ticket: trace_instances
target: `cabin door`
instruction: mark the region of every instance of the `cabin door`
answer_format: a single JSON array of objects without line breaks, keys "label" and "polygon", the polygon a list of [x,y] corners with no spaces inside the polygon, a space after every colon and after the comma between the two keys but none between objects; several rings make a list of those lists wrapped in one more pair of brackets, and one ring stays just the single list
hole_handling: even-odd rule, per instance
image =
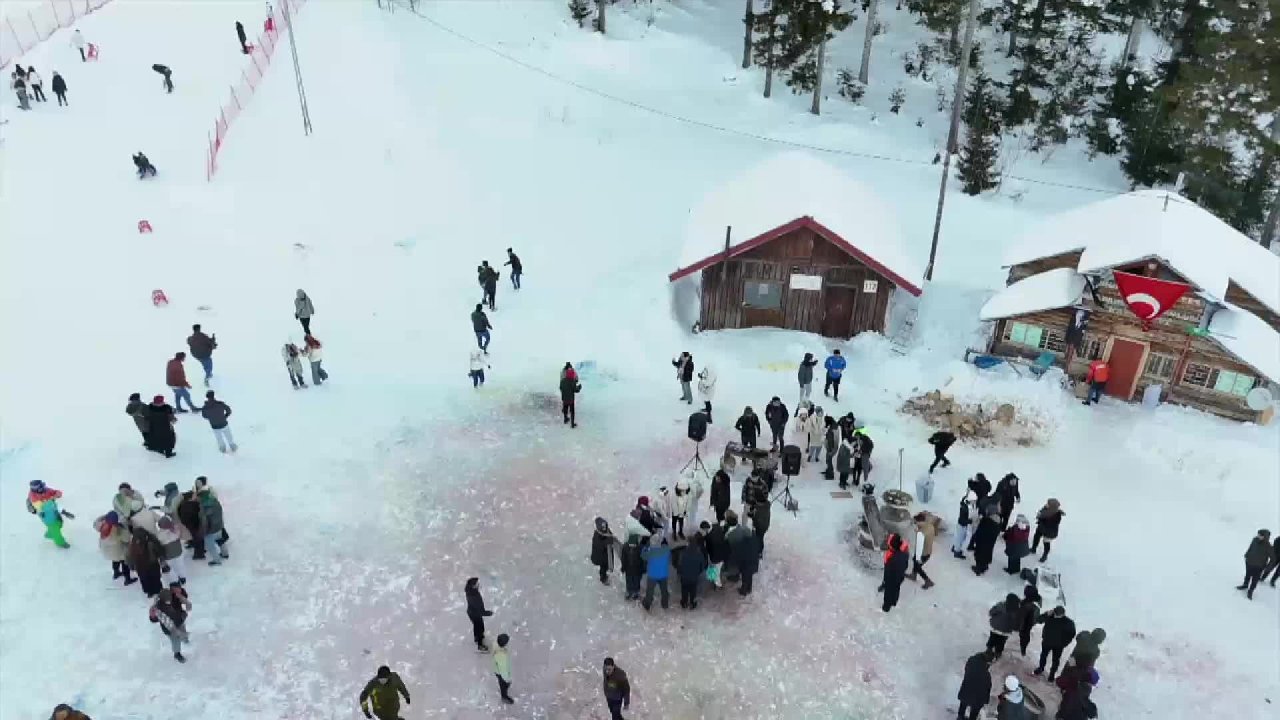
[{"label": "cabin door", "polygon": [[854,288],[828,285],[825,290],[824,305],[824,313],[822,323],[822,335],[829,337],[849,338],[856,296]]},{"label": "cabin door", "polygon": [[1106,393],[1126,401],[1131,399],[1138,379],[1142,373],[1148,348],[1147,344],[1115,336],[1108,360],[1110,368],[1110,376],[1105,389]]}]

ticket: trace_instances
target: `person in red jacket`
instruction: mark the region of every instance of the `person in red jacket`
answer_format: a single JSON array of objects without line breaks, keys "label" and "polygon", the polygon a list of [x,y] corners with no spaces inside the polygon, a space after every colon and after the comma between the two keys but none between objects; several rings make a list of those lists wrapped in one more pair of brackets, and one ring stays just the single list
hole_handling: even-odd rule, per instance
[{"label": "person in red jacket", "polygon": [[1088,395],[1082,404],[1089,405],[1098,402],[1109,378],[1110,369],[1108,363],[1104,360],[1099,359],[1091,362],[1085,380],[1089,385]]},{"label": "person in red jacket", "polygon": [[198,411],[202,408],[195,407],[189,392],[190,385],[186,377],[184,363],[187,353],[179,352],[166,364],[166,382],[173,392],[175,400],[174,405],[176,412],[184,413],[189,411],[181,406],[184,398],[190,411]]}]

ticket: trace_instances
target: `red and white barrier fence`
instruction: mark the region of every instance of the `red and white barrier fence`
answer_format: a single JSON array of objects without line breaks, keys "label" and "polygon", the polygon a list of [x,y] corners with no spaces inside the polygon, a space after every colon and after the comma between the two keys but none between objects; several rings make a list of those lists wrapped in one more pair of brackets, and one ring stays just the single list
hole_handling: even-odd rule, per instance
[{"label": "red and white barrier fence", "polygon": [[4,68],[61,29],[70,27],[79,19],[108,4],[112,0],[47,0],[43,4],[24,12],[7,11],[0,25],[0,68]]},{"label": "red and white barrier fence", "polygon": [[[249,65],[243,69],[239,81],[231,86],[229,97],[223,104],[215,121],[214,131],[208,137],[206,177],[211,181],[217,170],[217,159],[230,127],[256,91],[261,82],[279,44],[284,41],[283,19],[278,19],[273,15],[267,15],[262,32],[250,46]],[[287,3],[292,18],[306,0],[278,0]]]}]

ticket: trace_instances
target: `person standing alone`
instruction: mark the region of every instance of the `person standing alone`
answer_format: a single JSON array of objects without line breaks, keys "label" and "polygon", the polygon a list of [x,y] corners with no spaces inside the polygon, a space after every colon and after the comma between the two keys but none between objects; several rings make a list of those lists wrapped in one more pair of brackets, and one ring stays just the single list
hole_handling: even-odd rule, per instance
[{"label": "person standing alone", "polygon": [[511,266],[511,279],[514,290],[519,290],[521,286],[522,266],[520,258],[513,252],[512,248],[507,248],[508,261],[503,264]]},{"label": "person standing alone", "polygon": [[581,385],[576,372],[571,363],[566,362],[561,374],[559,386],[562,402],[562,413],[565,424],[570,424],[572,428],[576,428],[576,394],[581,391]]},{"label": "person standing alone", "polygon": [[310,319],[315,313],[314,307],[312,302],[303,289],[298,289],[296,293],[295,302],[295,317],[301,324],[306,335],[310,335]]},{"label": "person standing alone", "polygon": [[66,99],[67,86],[63,77],[56,71],[54,71],[51,82],[51,87],[57,99],[59,106],[70,105]]},{"label": "person standing alone", "polygon": [[400,696],[402,695],[406,704],[411,704],[410,696],[401,678],[387,666],[381,666],[378,670],[376,676],[368,682],[360,694],[359,701],[363,714],[370,720],[375,717],[379,720],[399,720]]},{"label": "person standing alone", "polygon": [[825,362],[824,367],[826,374],[824,389],[824,396],[832,396],[835,402],[839,402],[839,387],[846,365],[846,361],[839,349],[835,349]]},{"label": "person standing alone", "polygon": [[242,53],[248,55],[250,52],[247,42],[247,37],[245,29],[243,25],[240,21],[236,21],[235,26],[238,40],[242,49]]},{"label": "person standing alone", "polygon": [[464,587],[464,593],[467,605],[466,612],[472,624],[473,639],[479,652],[489,652],[489,647],[484,643],[485,631],[484,618],[492,616],[493,612],[486,609],[478,587],[478,578],[472,577],[467,580]]}]

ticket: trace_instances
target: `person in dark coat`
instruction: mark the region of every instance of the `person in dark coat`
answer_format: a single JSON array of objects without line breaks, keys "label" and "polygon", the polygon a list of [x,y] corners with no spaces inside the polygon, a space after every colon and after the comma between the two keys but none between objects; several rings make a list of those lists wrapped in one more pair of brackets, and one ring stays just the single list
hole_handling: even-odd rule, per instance
[{"label": "person in dark coat", "polygon": [[845,442],[853,444],[854,440],[854,433],[856,425],[856,420],[853,412],[847,412],[844,416],[840,417],[837,423],[840,431],[840,438]]},{"label": "person in dark coat", "polygon": [[141,151],[132,156],[139,179],[142,179],[149,176],[155,176],[157,172],[155,167]]},{"label": "person in dark coat", "polygon": [[1106,631],[1101,628],[1096,628],[1090,631],[1082,631],[1077,634],[1075,640],[1076,645],[1072,652],[1070,659],[1075,666],[1088,669],[1094,667],[1101,654],[1101,647],[1107,636]]},{"label": "person in dark coat", "polygon": [[1009,473],[1000,480],[994,491],[995,495],[998,500],[1001,525],[1002,530],[1008,527],[1015,506],[1021,499],[1018,483],[1018,478],[1014,473]]},{"label": "person in dark coat", "polygon": [[1018,615],[1018,626],[1020,649],[1021,655],[1025,657],[1031,638],[1032,631],[1041,616],[1040,612],[1042,599],[1036,587],[1029,584],[1024,587],[1023,597],[1020,603]]},{"label": "person in dark coat", "polygon": [[[620,551],[620,570],[624,574],[626,589],[625,600],[637,600],[640,596],[640,583],[645,570],[646,564],[642,556],[642,549],[639,536],[630,535]],[[593,540],[593,556],[595,551],[595,546]]]},{"label": "person in dark coat", "polygon": [[479,651],[484,652],[490,652],[485,642],[485,631],[484,618],[492,616],[493,612],[486,609],[478,587],[478,578],[472,577],[467,580],[464,587],[464,592],[467,605],[466,612],[472,624],[473,632],[473,639]]},{"label": "person in dark coat", "polygon": [[672,366],[676,368],[677,372],[677,379],[680,384],[682,394],[680,400],[691,405],[693,401],[692,388],[692,383],[694,376],[694,363],[691,354],[687,352],[683,352],[672,361]]},{"label": "person in dark coat", "polygon": [[874,443],[863,427],[857,427],[854,432],[853,439],[853,454],[852,477],[854,486],[858,487],[863,479],[867,478],[872,467],[871,456],[874,447]]},{"label": "person in dark coat", "polygon": [[522,263],[519,257],[513,251],[511,247],[506,249],[508,260],[503,266],[511,265],[511,279],[514,290],[519,290],[521,286],[520,284],[522,273]]},{"label": "person in dark coat", "polygon": [[928,471],[931,475],[940,462],[945,467],[949,467],[951,463],[947,458],[946,454],[956,441],[956,437],[953,433],[946,431],[937,431],[928,440],[929,444],[933,445],[935,458]]},{"label": "person in dark coat", "polygon": [[401,695],[407,705],[411,702],[409,692],[399,675],[386,666],[378,668],[377,675],[366,684],[359,696],[359,703],[364,716],[371,720],[375,717],[379,720],[399,720],[400,700]]},{"label": "person in dark coat", "polygon": [[701,536],[696,534],[690,543],[682,550],[677,562],[677,570],[680,583],[681,596],[680,607],[692,610],[697,608],[697,595],[700,582],[708,566],[708,560],[703,550]]},{"label": "person in dark coat", "polygon": [[143,439],[144,446],[148,445],[148,436],[149,422],[147,414],[146,404],[141,401],[139,393],[133,393],[129,396],[126,408],[126,414],[132,418]]},{"label": "person in dark coat", "polygon": [[1272,561],[1263,571],[1260,577],[1262,581],[1266,581],[1270,575],[1269,585],[1276,588],[1277,577],[1280,577],[1280,536],[1277,537],[1273,544]]},{"label": "person in dark coat", "polygon": [[978,473],[968,481],[968,488],[975,492],[979,505],[991,494],[992,489],[992,485],[983,473]]},{"label": "person in dark coat", "polygon": [[582,389],[576,372],[571,363],[566,362],[561,374],[559,386],[562,402],[562,413],[565,424],[570,424],[572,428],[576,428],[576,395]]},{"label": "person in dark coat", "polygon": [[823,473],[823,477],[830,480],[835,478],[835,471],[833,467],[833,462],[838,451],[839,441],[839,427],[837,421],[832,416],[824,416],[824,448],[826,452],[826,466]]},{"label": "person in dark coat", "polygon": [[176,512],[178,519],[188,531],[191,537],[191,545],[193,549],[193,560],[205,559],[206,555],[204,537],[200,531],[200,505],[195,492],[189,491],[182,494],[176,508]]},{"label": "person in dark coat", "polygon": [[981,709],[989,702],[992,688],[990,667],[996,655],[989,649],[969,657],[966,662],[962,681],[957,698],[960,702],[956,720],[978,720]]},{"label": "person in dark coat", "polygon": [[910,559],[909,544],[897,534],[893,533],[888,536],[887,545],[884,555],[883,580],[882,585],[884,595],[882,606],[882,610],[887,613],[896,605],[899,599],[900,589],[906,575]]},{"label": "person in dark coat", "polygon": [[718,580],[719,576],[718,570],[730,558],[730,550],[726,538],[726,531],[724,523],[717,522],[714,526],[704,520],[700,528],[708,564],[717,568],[716,576],[717,580],[716,585],[720,585]]},{"label": "person in dark coat", "polygon": [[750,504],[749,508],[749,516],[752,521],[752,527],[755,535],[760,557],[763,557],[764,545],[764,539],[771,525],[771,513],[772,503],[766,491],[765,495]]},{"label": "person in dark coat", "polygon": [[813,368],[820,362],[810,353],[805,353],[797,372],[797,377],[799,385],[799,397],[796,410],[796,416],[798,416],[800,407],[810,399],[813,379]]},{"label": "person in dark coat", "polygon": [[1042,645],[1039,664],[1034,674],[1038,676],[1044,672],[1047,659],[1051,658],[1051,663],[1048,678],[1052,682],[1057,674],[1063,652],[1073,641],[1076,635],[1076,627],[1073,621],[1066,615],[1065,607],[1059,605],[1050,612],[1041,616],[1038,621],[1044,623],[1041,639]]},{"label": "person in dark coat", "polygon": [[726,519],[726,541],[729,547],[730,557],[740,574],[741,580],[739,595],[746,596],[751,595],[753,575],[758,571],[759,557],[759,552],[754,533],[747,527],[739,523],[737,517],[729,514]]},{"label": "person in dark coat", "polygon": [[65,106],[70,104],[66,99],[67,86],[64,78],[56,71],[52,74],[51,84],[51,88],[57,98],[59,106]]},{"label": "person in dark coat", "polygon": [[237,36],[242,49],[242,53],[248,55],[250,52],[247,42],[247,37],[245,29],[243,25],[239,20],[235,24]]},{"label": "person in dark coat", "polygon": [[603,665],[603,690],[610,713],[611,720],[623,720],[621,709],[629,708],[630,700],[630,686],[626,673],[616,665],[613,658],[605,657]]},{"label": "person in dark coat", "polygon": [[487,355],[487,347],[489,346],[491,337],[490,332],[492,327],[486,314],[483,310],[483,304],[477,304],[470,316],[479,349]]},{"label": "person in dark coat", "polygon": [[1009,635],[1017,630],[1019,613],[1021,602],[1016,594],[1009,593],[1003,602],[993,605],[989,611],[989,617],[990,631],[986,647],[997,656],[1002,654]]},{"label": "person in dark coat", "polygon": [[174,86],[171,78],[172,74],[172,70],[168,66],[161,64],[152,64],[152,70],[163,76],[163,85],[165,88],[167,93],[172,93]]},{"label": "person in dark coat", "polygon": [[499,277],[499,273],[489,265],[487,261],[482,261],[481,265],[477,268],[478,274],[478,281],[483,290],[483,296],[482,303],[487,303],[491,311],[495,310],[496,294],[496,287]]},{"label": "person in dark coat", "polygon": [[606,520],[598,516],[595,520],[595,530],[592,537],[591,556],[591,563],[599,568],[599,577],[602,584],[608,584],[608,574],[613,565],[614,547],[616,540],[610,529]]},{"label": "person in dark coat", "polygon": [[710,505],[715,513],[717,523],[723,522],[725,513],[731,505],[731,477],[722,467],[713,476],[710,489]]},{"label": "person in dark coat", "polygon": [[146,407],[146,417],[148,429],[146,436],[148,449],[169,458],[173,457],[176,444],[176,433],[173,426],[176,421],[176,415],[172,406],[168,405],[163,395],[156,395],[151,404]]},{"label": "person in dark coat", "polygon": [[753,450],[756,449],[757,439],[761,431],[761,425],[759,419],[750,406],[746,406],[743,415],[735,422],[735,427],[740,433],[741,446],[745,449]]},{"label": "person in dark coat", "polygon": [[1274,558],[1273,550],[1270,539],[1271,533],[1266,529],[1260,529],[1252,540],[1244,555],[1245,563],[1245,573],[1244,580],[1237,589],[1247,590],[1247,598],[1251,600],[1255,589],[1261,579],[1265,569],[1269,566]]},{"label": "person in dark coat", "polygon": [[141,588],[148,598],[155,596],[163,589],[161,564],[164,554],[163,547],[157,538],[147,530],[138,528],[133,530],[129,546],[126,552],[126,560],[138,577]]},{"label": "person in dark coat", "polygon": [[771,429],[772,437],[772,447],[781,448],[785,441],[785,432],[787,423],[790,418],[789,412],[778,396],[774,396],[766,407],[766,420]]},{"label": "person in dark coat", "polygon": [[207,388],[213,373],[212,353],[217,347],[216,334],[211,335],[203,334],[200,323],[192,326],[193,334],[187,338],[187,342],[191,356],[200,363],[205,373],[204,384]]},{"label": "person in dark coat", "polygon": [[1081,682],[1075,692],[1064,693],[1063,699],[1055,716],[1056,720],[1094,720],[1099,717],[1097,706],[1089,699],[1093,688],[1088,682]]},{"label": "person in dark coat", "polygon": [[1037,551],[1040,541],[1044,539],[1044,550],[1039,562],[1046,562],[1051,549],[1051,542],[1058,537],[1061,522],[1066,513],[1061,510],[1059,500],[1051,497],[1036,515],[1036,528],[1030,550],[1033,554]]},{"label": "person in dark coat", "polygon": [[995,544],[1000,535],[999,520],[998,512],[994,511],[981,517],[974,532],[973,541],[973,547],[975,563],[973,569],[976,575],[983,575],[991,564]]},{"label": "person in dark coat", "polygon": [[1029,544],[1030,528],[1025,516],[1020,514],[1013,526],[1004,531],[1003,536],[1005,543],[1005,553],[1008,559],[1008,564],[1005,570],[1009,575],[1018,575],[1021,571],[1021,561],[1030,551]]}]

